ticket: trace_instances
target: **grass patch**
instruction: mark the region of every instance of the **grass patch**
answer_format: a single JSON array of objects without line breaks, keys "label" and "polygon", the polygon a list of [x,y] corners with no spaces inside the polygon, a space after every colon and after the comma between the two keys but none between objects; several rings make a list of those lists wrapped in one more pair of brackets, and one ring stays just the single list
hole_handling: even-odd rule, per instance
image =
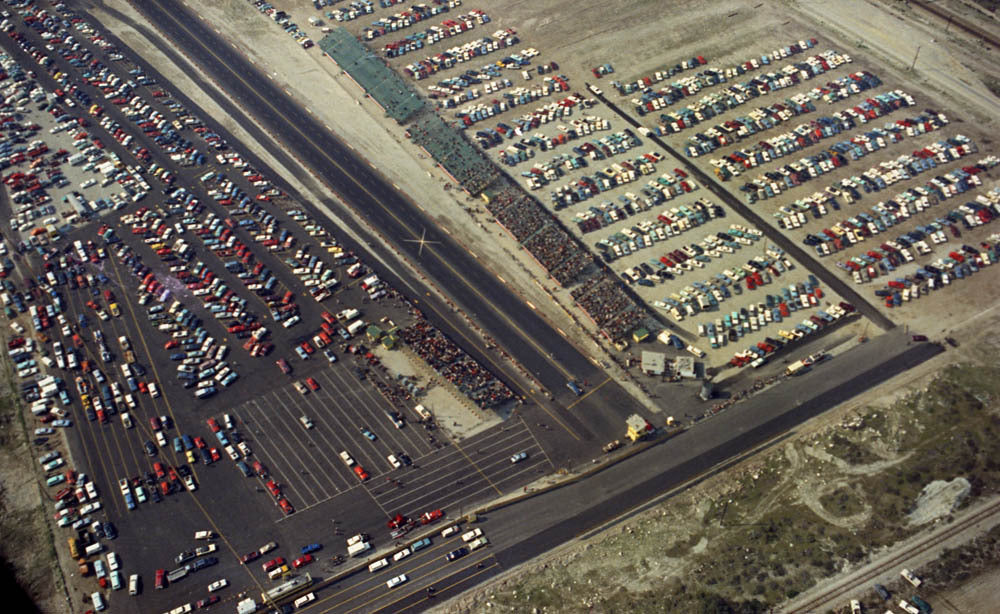
[{"label": "grass patch", "polygon": [[872,463],[881,460],[880,458],[865,447],[860,445],[849,439],[839,432],[835,432],[829,441],[831,445],[827,446],[826,451],[833,456],[841,459],[851,465],[863,465]]},{"label": "grass patch", "polygon": [[861,500],[855,492],[851,488],[844,486],[840,486],[832,492],[821,496],[819,500],[821,505],[830,513],[839,517],[849,517],[861,513],[865,508]]}]

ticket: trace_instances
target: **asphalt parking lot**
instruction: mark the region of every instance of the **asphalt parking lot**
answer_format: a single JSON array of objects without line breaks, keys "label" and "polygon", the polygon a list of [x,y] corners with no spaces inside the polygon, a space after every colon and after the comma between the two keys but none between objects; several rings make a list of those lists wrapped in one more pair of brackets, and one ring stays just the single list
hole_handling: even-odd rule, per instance
[{"label": "asphalt parking lot", "polygon": [[[455,444],[441,431],[423,428],[392,376],[367,357],[348,353],[343,339],[329,345],[339,360],[332,366],[314,344],[322,310],[358,307],[369,322],[408,325],[414,313],[390,291],[381,301],[371,300],[372,284],[343,274],[350,262],[333,264],[341,281],[322,305],[281,251],[275,252],[252,224],[234,229],[246,246],[243,257],[272,271],[276,282],[272,295],[294,296],[293,306],[305,325],[273,328],[268,337],[276,349],[262,357],[240,355],[251,330],[232,332],[181,278],[194,261],[218,273],[255,318],[264,318],[274,303],[242,287],[250,283],[228,266],[230,254],[197,242],[195,228],[215,216],[241,215],[218,206],[212,192],[223,180],[204,183],[206,168],[250,194],[266,191],[238,157],[204,165],[184,166],[160,153],[162,143],[144,131],[125,141],[129,117],[115,104],[104,109],[101,128],[114,127],[114,139],[106,139],[106,150],[125,159],[135,154],[170,171],[148,179],[168,196],[173,184],[182,185],[203,204],[199,208],[188,197],[184,214],[172,211],[179,203],[149,197],[128,211],[147,212],[143,218],[112,216],[98,234],[94,225],[61,228],[64,241],[82,246],[65,252],[76,262],[53,261],[75,280],[59,289],[64,313],[45,334],[85,362],[79,378],[69,371],[66,391],[95,398],[106,381],[114,390],[114,402],[88,401],[88,412],[76,412],[68,440],[72,457],[95,483],[104,508],[93,516],[113,520],[121,536],[106,545],[122,559],[125,574],[139,574],[145,594],[132,600],[112,596],[116,608],[133,611],[167,608],[207,597],[207,583],[225,577],[234,586],[270,583],[251,566],[239,565],[239,557],[274,539],[285,554],[308,542],[330,543],[342,525],[367,531],[389,541],[386,520],[398,512],[413,516],[437,508],[455,514],[475,502],[513,489],[552,466],[522,420],[515,420]],[[204,401],[195,399],[174,373],[181,373],[169,347],[197,333],[210,336],[216,348],[227,345],[227,362],[240,378]],[[331,261],[343,250],[294,205],[268,206],[277,226],[293,235],[297,250]],[[235,427],[222,429],[234,444],[239,432],[247,446],[238,454],[248,465],[258,458],[296,514],[285,515],[263,479],[243,477],[206,422],[210,415],[221,424],[223,413],[232,414]],[[218,557],[207,571],[193,572],[162,591],[153,590],[155,570],[175,570],[177,554],[205,545],[199,556]],[[156,332],[147,321],[177,301],[193,314],[180,326]],[[46,266],[27,254],[15,255],[17,278],[40,280]],[[153,111],[182,119],[190,114],[162,93],[147,100]],[[338,456],[346,448],[371,475],[364,485]],[[190,244],[186,265],[168,256],[179,247],[174,238]],[[412,468],[394,468],[387,457],[402,452],[412,461]],[[314,377],[319,389],[303,397],[293,386]],[[191,539],[195,532],[207,530],[218,534],[211,546]],[[150,236],[152,225],[177,229],[173,239]],[[399,411],[409,424],[397,430],[386,412]],[[74,57],[54,60],[68,75],[75,72]],[[281,356],[291,364],[292,376],[282,375],[274,361]],[[308,359],[291,350],[305,342],[313,343]],[[298,419],[307,412],[316,425],[307,431]],[[377,435],[375,442],[361,435],[362,426]],[[215,461],[207,465],[200,457],[210,449]],[[187,470],[191,472],[190,492],[182,484]],[[120,479],[128,480],[127,497],[120,492]],[[174,244],[172,251],[154,245],[157,241]],[[127,409],[131,419],[129,427],[119,417]],[[523,453],[525,458],[514,464],[510,456]],[[40,80],[53,87],[49,76],[39,73]],[[43,300],[37,290],[25,300]],[[229,601],[231,588],[218,594]],[[129,389],[138,377],[141,390]]]},{"label": "asphalt parking lot", "polygon": [[[457,502],[490,495],[491,486],[528,472],[545,457],[521,422],[499,428],[496,435],[481,434],[461,443],[461,448],[450,444],[443,432],[425,430],[412,413],[403,428],[396,428],[387,413],[396,410],[372,387],[358,382],[354,374],[335,365],[312,374],[321,389],[304,396],[288,385],[233,408],[230,412],[242,424],[256,456],[288,493],[298,512],[304,512],[360,485],[359,478],[339,455],[344,451],[371,476],[363,486],[381,508],[390,513],[417,514],[432,505],[454,507]],[[510,455],[527,450],[533,458],[516,466],[517,473],[506,471]],[[394,467],[388,459],[389,455],[410,459],[411,466]],[[307,430],[299,420],[306,415],[315,426]],[[361,430],[366,428],[376,438],[373,442]]]}]

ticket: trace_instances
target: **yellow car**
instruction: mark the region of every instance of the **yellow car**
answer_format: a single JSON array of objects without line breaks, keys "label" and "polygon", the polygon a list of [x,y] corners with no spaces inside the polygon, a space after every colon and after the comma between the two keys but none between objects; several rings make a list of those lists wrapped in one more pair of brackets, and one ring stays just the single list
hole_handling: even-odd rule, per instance
[{"label": "yellow car", "polygon": [[186,453],[186,457],[188,462],[192,464],[196,464],[197,460],[194,454],[193,450],[187,450]]},{"label": "yellow car", "polygon": [[112,316],[117,317],[121,317],[121,312],[119,307],[116,302],[109,303],[109,309]]}]

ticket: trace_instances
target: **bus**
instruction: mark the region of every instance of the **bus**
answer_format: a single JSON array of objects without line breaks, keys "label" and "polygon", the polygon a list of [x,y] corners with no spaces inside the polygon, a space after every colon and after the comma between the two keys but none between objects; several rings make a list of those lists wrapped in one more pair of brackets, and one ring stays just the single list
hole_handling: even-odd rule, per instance
[{"label": "bus", "polygon": [[75,560],[79,558],[79,546],[77,538],[71,536],[68,540],[69,550],[71,558]]},{"label": "bus", "polygon": [[261,598],[264,603],[278,604],[278,602],[283,601],[297,597],[308,591],[313,583],[313,579],[309,573],[292,578],[276,587],[262,593]]}]

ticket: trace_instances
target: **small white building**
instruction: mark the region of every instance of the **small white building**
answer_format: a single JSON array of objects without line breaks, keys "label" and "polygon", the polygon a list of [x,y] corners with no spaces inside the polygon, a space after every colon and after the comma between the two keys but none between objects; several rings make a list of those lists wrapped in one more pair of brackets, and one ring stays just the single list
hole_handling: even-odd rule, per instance
[{"label": "small white building", "polygon": [[643,351],[641,359],[641,370],[647,375],[662,375],[665,371],[665,354],[651,351]]}]

